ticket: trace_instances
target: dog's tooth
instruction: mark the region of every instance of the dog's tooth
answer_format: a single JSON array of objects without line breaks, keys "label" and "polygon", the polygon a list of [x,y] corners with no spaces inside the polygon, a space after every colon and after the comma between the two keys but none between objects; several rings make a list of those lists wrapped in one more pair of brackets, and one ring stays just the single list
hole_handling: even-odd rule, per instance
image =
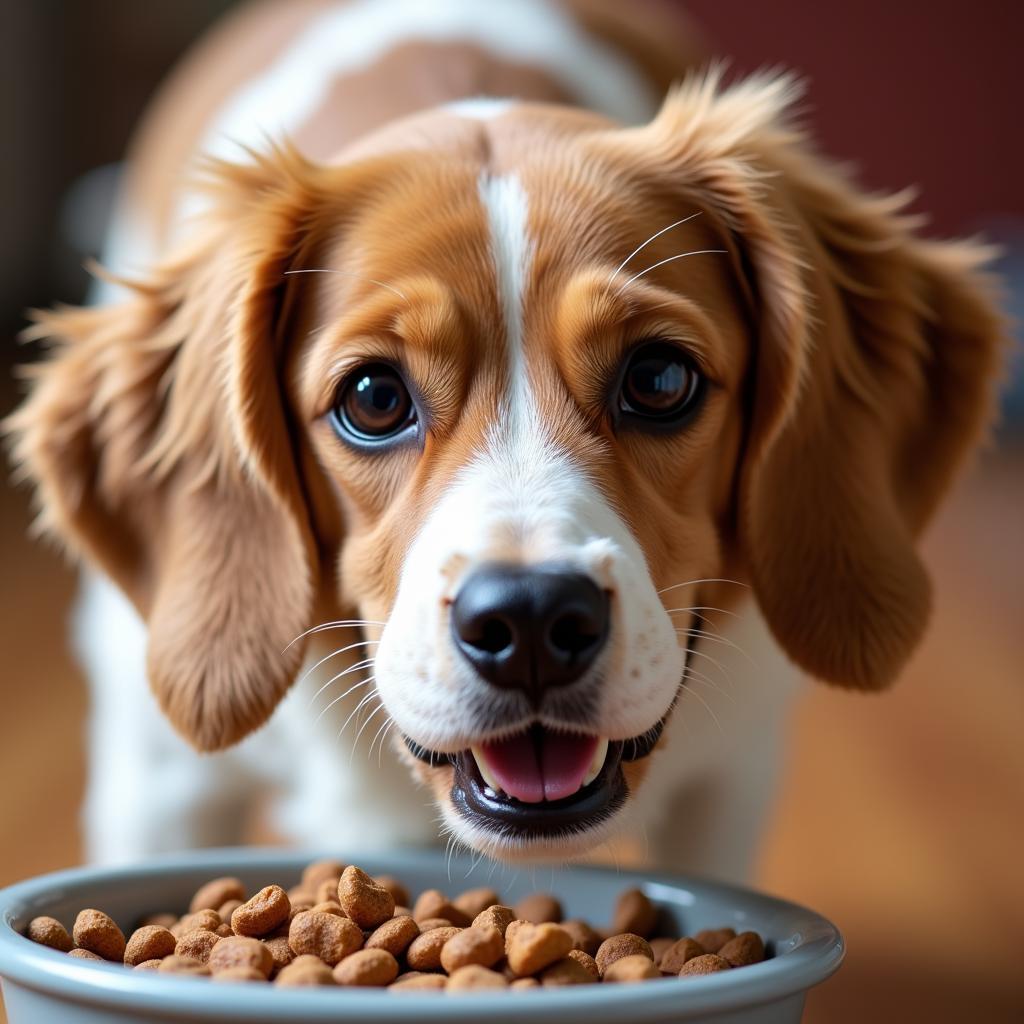
[{"label": "dog's tooth", "polygon": [[591,783],[601,771],[607,756],[609,742],[607,738],[603,738],[598,744],[587,772],[581,785],[585,786]]},{"label": "dog's tooth", "polygon": [[485,757],[479,747],[474,746],[470,748],[485,785],[495,793],[500,795],[504,792],[491,773]]}]

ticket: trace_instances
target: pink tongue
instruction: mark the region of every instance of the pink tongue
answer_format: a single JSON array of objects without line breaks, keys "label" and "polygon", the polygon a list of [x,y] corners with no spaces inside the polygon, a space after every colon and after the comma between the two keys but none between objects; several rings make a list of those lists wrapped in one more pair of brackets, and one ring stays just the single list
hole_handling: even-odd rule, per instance
[{"label": "pink tongue", "polygon": [[539,741],[528,731],[509,738],[484,745],[482,754],[492,775],[507,794],[527,803],[558,800],[572,795],[580,788],[598,745],[597,737],[554,733],[542,730]]}]

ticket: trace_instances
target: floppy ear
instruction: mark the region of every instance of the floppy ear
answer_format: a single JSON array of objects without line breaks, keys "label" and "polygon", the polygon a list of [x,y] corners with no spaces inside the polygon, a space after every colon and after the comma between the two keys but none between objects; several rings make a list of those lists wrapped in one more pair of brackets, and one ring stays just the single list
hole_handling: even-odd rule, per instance
[{"label": "floppy ear", "polygon": [[32,334],[54,339],[53,357],[35,369],[33,393],[10,421],[22,470],[36,483],[43,525],[104,570],[124,589],[149,624],[148,678],[158,701],[180,733],[202,751],[230,746],[266,720],[290,685],[302,656],[302,643],[288,645],[308,626],[317,585],[317,554],[295,457],[280,376],[283,341],[279,313],[285,269],[297,251],[297,228],[311,207],[303,179],[312,171],[293,154],[278,152],[250,167],[220,167],[200,236],[162,265],[120,305],[42,313]]},{"label": "floppy ear", "polygon": [[760,330],[753,366],[751,419],[739,488],[739,527],[758,601],[777,640],[798,665],[823,680],[870,690],[892,682],[923,633],[930,607],[930,582],[914,548],[914,540],[989,421],[1004,327],[993,302],[991,282],[978,269],[992,253],[971,243],[929,242],[914,236],[917,221],[901,212],[906,199],[864,195],[836,168],[815,155],[785,114],[797,90],[787,77],[758,76],[722,91],[714,73],[673,93],[650,129],[676,145],[675,164],[729,223],[750,272]]}]

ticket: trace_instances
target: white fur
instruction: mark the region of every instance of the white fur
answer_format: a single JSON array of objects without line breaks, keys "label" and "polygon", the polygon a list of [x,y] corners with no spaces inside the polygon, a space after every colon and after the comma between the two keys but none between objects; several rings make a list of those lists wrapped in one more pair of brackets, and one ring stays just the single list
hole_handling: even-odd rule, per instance
[{"label": "white fur", "polygon": [[[89,792],[84,809],[88,856],[96,862],[123,862],[168,849],[240,842],[264,795],[270,795],[272,820],[286,837],[301,844],[352,851],[437,841],[436,810],[390,749],[368,758],[370,743],[385,722],[371,697],[363,714],[357,705],[373,683],[345,692],[369,676],[352,668],[358,657],[331,659],[293,688],[265,727],[228,752],[198,756],[169,728],[145,682],[145,627],[112,583],[86,572],[75,619],[76,644],[91,684]],[[606,735],[622,737],[638,734],[662,714],[683,667],[674,635],[650,583],[637,542],[580,466],[556,448],[537,414],[523,350],[521,306],[530,266],[527,197],[514,177],[480,182],[504,313],[510,376],[508,405],[482,453],[457,479],[431,514],[408,554],[395,607],[376,666],[379,688],[401,727],[432,746],[459,750],[472,726],[458,697],[480,685],[453,655],[440,603],[502,534],[515,536],[523,562],[565,558],[616,591],[613,647],[600,666],[610,679],[622,680],[630,665],[642,666],[642,685],[606,687],[600,713]],[[656,98],[625,57],[582,33],[563,10],[542,0],[356,0],[318,16],[272,65],[226,104],[207,136],[206,150],[237,159],[239,143],[260,147],[267,137],[287,132],[314,109],[332,77],[364,65],[406,38],[467,39],[505,58],[539,66],[555,75],[582,104],[628,122],[641,122],[653,112]],[[779,653],[755,608],[748,604],[744,617],[724,633],[744,646],[756,668],[726,645],[705,644],[696,667],[711,681],[694,680],[684,689],[640,799],[629,806],[638,834],[647,833],[651,857],[664,864],[740,878],[771,792],[784,712],[797,675]],[[106,261],[116,272],[142,268],[153,259],[146,230],[132,211],[122,211],[112,230]],[[510,101],[478,98],[451,104],[453,114],[483,120],[502,116]],[[346,632],[318,634],[309,652],[309,665],[356,639]]]},{"label": "white fur", "polygon": [[468,119],[484,121],[491,120],[501,116],[516,106],[516,101],[506,98],[487,97],[483,96],[458,100],[445,105],[444,109],[456,116]]}]

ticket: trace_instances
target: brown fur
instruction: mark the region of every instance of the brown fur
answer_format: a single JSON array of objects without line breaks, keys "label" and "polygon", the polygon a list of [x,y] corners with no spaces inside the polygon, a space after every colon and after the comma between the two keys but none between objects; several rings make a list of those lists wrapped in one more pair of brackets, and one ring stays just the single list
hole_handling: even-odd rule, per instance
[{"label": "brown fur", "polygon": [[[525,305],[528,361],[545,418],[631,524],[661,584],[748,569],[758,599],[782,647],[806,670],[835,683],[873,689],[891,682],[921,634],[928,611],[928,583],[912,544],[988,417],[1002,331],[975,246],[921,241],[896,200],[865,196],[813,152],[785,114],[792,90],[786,79],[753,79],[723,91],[714,73],[674,91],[650,126],[623,130],[588,115],[526,107],[488,127],[437,115],[420,120],[419,142],[435,133],[445,144],[408,162],[388,149],[345,167],[320,167],[280,148],[249,167],[217,167],[214,213],[185,248],[162,262],[123,305],[43,314],[34,333],[56,341],[26,404],[11,421],[19,461],[37,486],[47,528],[114,577],[148,620],[150,685],[175,726],[201,750],[228,746],[265,721],[295,676],[314,608],[356,607],[367,618],[386,618],[405,550],[444,485],[480,445],[502,396],[504,362],[483,217],[473,201],[479,168],[518,169],[531,196],[531,234],[540,240]],[[616,365],[626,345],[655,329],[680,337],[714,382],[706,408],[691,430],[673,438],[615,435],[603,411],[598,370]],[[434,422],[423,454],[369,461],[344,450],[321,419],[343,367],[376,354],[398,358],[428,394]],[[643,266],[687,248],[727,248],[731,254],[670,263],[617,295],[607,275],[637,242],[693,207],[706,215],[645,251]],[[362,278],[284,277],[285,269],[341,267]],[[407,296],[403,302],[368,279],[385,280]]]}]

